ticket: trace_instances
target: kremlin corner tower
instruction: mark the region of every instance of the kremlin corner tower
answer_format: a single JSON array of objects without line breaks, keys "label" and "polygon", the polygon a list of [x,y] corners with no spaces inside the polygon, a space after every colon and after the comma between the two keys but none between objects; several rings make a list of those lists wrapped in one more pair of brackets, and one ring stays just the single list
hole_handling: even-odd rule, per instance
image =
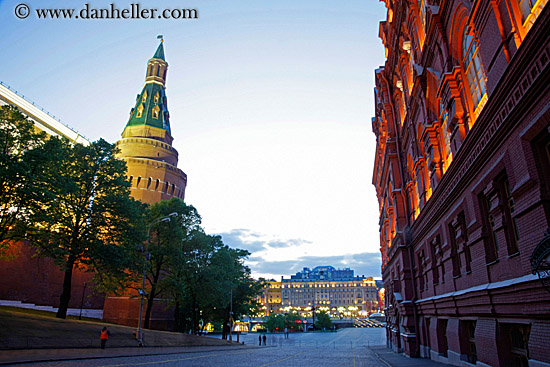
[{"label": "kremlin corner tower", "polygon": [[[154,55],[148,62],[145,83],[141,92],[137,97],[122,135],[122,139],[117,142],[118,156],[127,163],[128,175],[131,180],[131,195],[137,200],[150,204],[177,197],[183,200],[188,176],[178,166],[178,152],[173,148],[165,88],[166,77],[168,64],[165,60],[162,40]],[[127,293],[120,296],[107,296],[104,305],[103,320],[129,326],[134,326],[138,324],[139,302],[136,292],[129,289]],[[168,330],[173,322],[173,313],[155,306],[151,315],[151,324],[154,328]]]},{"label": "kremlin corner tower", "polygon": [[118,157],[127,162],[128,174],[131,179],[131,195],[136,199],[149,204],[174,197],[184,199],[187,177],[185,173],[177,167],[178,159],[178,152],[173,147],[165,87],[168,64],[165,59],[162,39],[154,55],[148,62],[145,83],[141,93],[137,95],[134,107],[131,109],[128,122],[122,134],[122,139],[117,142],[119,152]]}]

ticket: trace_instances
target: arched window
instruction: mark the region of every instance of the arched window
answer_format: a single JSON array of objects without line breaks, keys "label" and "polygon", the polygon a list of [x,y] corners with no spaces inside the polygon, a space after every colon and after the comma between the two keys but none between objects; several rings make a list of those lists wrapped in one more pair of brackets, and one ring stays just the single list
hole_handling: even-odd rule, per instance
[{"label": "arched window", "polygon": [[420,21],[423,29],[425,33],[426,27],[426,0],[418,0],[417,3]]},{"label": "arched window", "polygon": [[548,3],[548,0],[517,0],[519,8],[521,15],[521,21],[526,32],[530,29],[546,4]]},{"label": "arched window", "polygon": [[426,202],[425,191],[426,191],[423,173],[422,172],[422,167],[423,166],[419,165],[416,172],[415,177],[416,185],[416,192],[418,199],[419,205],[419,207],[421,210]]},{"label": "arched window", "polygon": [[[409,98],[409,94],[412,89],[412,84],[408,81],[410,80],[409,75],[409,69],[405,66],[403,66],[401,72],[402,79],[403,83],[403,89],[404,97]],[[406,100],[405,98],[403,99]]]},{"label": "arched window", "polygon": [[159,115],[159,113],[160,109],[159,109],[158,105],[154,107],[152,111],[153,113],[153,117],[154,119],[158,119]]},{"label": "arched window", "polygon": [[155,95],[154,99],[154,103],[157,104],[158,104],[159,100],[159,95],[158,91]]},{"label": "arched window", "polygon": [[474,116],[470,123],[473,124],[473,123],[481,111],[487,99],[485,78],[482,64],[478,53],[479,49],[474,36],[467,33],[467,28],[465,28],[462,44],[462,49],[463,65],[467,80],[473,105]]},{"label": "arched window", "polygon": [[142,96],[142,102],[146,102],[147,96],[147,91],[144,91],[143,95]]},{"label": "arched window", "polygon": [[420,204],[419,200],[420,196],[416,174],[414,170],[414,162],[410,153],[407,160],[407,169],[411,180],[410,185],[408,189],[409,195],[409,202],[411,206],[412,214],[413,218],[416,219],[419,214],[420,210],[419,205]]},{"label": "arched window", "polygon": [[443,174],[447,170],[451,162],[453,157],[451,147],[451,133],[449,130],[449,122],[448,113],[444,105],[442,100],[440,98],[439,103],[439,119],[441,124],[441,128],[443,140],[443,144],[445,151],[441,153],[443,153],[444,160],[443,165]]}]

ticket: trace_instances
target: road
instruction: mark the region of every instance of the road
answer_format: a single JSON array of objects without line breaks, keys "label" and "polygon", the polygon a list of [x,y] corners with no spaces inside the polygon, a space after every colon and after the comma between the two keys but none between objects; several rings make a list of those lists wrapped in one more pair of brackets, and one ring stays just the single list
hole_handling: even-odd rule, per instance
[{"label": "road", "polygon": [[326,333],[291,333],[287,340],[282,334],[267,334],[267,346],[258,346],[258,334],[240,335],[240,341],[246,342],[243,347],[230,347],[225,350],[207,351],[148,356],[106,358],[25,364],[33,366],[66,367],[70,366],[87,367],[108,367],[153,366],[157,367],[172,366],[212,367],[223,366],[261,367],[274,366],[296,367],[311,366],[327,367],[342,366],[357,367],[361,366],[388,367],[367,347],[385,345],[385,328],[348,328],[338,332]]}]

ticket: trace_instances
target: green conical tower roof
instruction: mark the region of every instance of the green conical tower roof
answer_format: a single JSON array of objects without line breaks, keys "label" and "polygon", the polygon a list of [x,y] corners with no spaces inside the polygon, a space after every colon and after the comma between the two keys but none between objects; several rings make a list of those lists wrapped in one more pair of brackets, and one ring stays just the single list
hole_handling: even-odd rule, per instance
[{"label": "green conical tower roof", "polygon": [[170,134],[169,113],[167,107],[167,100],[164,88],[157,84],[151,83],[149,84],[145,84],[141,93],[137,95],[136,104],[134,108],[132,108],[127,126],[146,125],[155,127],[167,130]]},{"label": "green conical tower roof", "polygon": [[130,110],[130,117],[126,127],[144,125],[164,129],[170,134],[169,112],[167,106],[167,100],[165,92],[165,82],[167,67],[168,65],[164,59],[163,41],[161,41],[153,57],[148,62],[147,72],[145,84],[141,93],[137,95],[135,106]]},{"label": "green conical tower roof", "polygon": [[165,61],[164,51],[163,46],[163,42],[161,39],[161,42],[158,47],[153,57],[154,58],[160,59],[164,61]]}]

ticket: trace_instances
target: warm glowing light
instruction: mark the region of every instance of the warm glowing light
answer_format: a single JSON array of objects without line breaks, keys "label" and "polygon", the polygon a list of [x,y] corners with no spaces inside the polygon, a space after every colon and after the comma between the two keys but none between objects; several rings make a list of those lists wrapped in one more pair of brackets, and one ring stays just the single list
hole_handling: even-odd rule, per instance
[{"label": "warm glowing light", "polygon": [[474,112],[474,118],[469,120],[469,128],[471,129],[475,123],[475,122],[477,119],[483,108],[487,102],[488,98],[487,93],[485,93],[482,97],[476,108]]},{"label": "warm glowing light", "polygon": [[443,173],[445,173],[449,167],[453,160],[453,156],[452,152],[450,152],[447,157],[448,158],[444,161],[443,168]]}]

